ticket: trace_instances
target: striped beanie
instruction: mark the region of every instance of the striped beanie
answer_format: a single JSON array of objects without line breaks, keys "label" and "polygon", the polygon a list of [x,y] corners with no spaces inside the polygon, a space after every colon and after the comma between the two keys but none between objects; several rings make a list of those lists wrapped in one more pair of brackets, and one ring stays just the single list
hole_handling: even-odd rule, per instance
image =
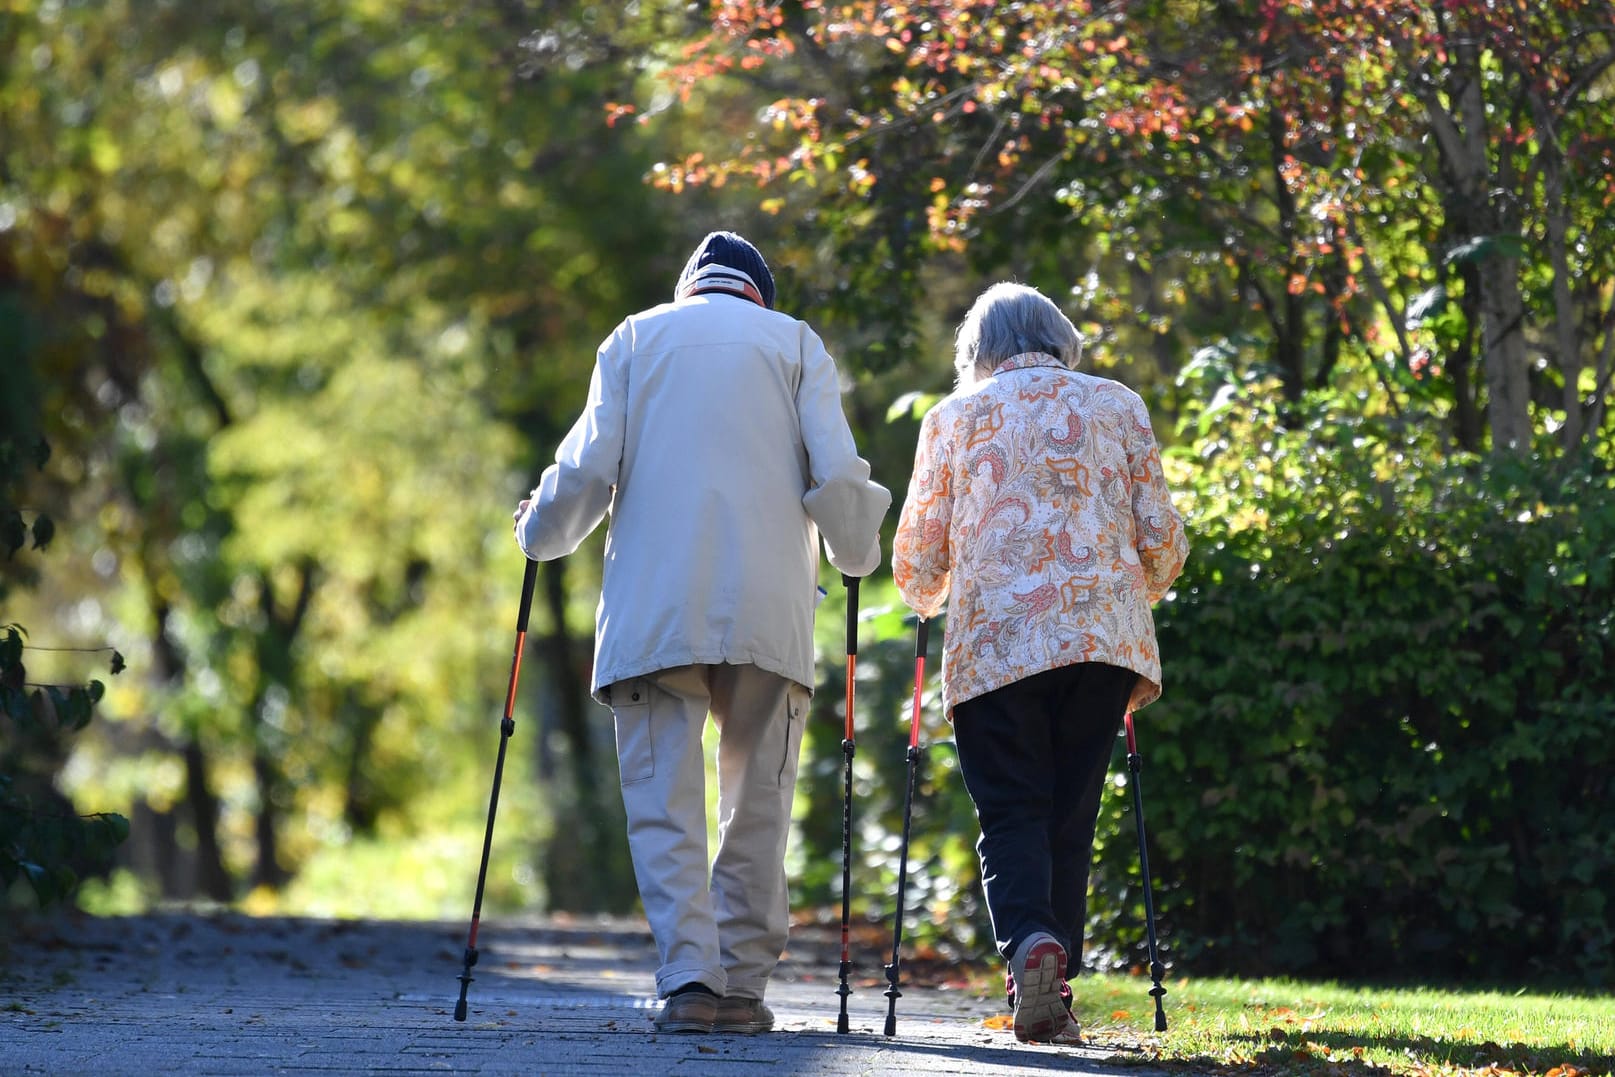
[{"label": "striped beanie", "polygon": [[675,293],[676,299],[707,292],[723,292],[740,295],[772,310],[775,298],[775,281],[761,253],[748,241],[734,232],[716,231],[706,236],[691,255],[682,272]]}]

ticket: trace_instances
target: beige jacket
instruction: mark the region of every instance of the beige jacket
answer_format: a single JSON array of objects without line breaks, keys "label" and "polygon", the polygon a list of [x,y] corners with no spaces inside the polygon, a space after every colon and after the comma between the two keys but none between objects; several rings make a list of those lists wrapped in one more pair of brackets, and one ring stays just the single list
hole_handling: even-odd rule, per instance
[{"label": "beige jacket", "polygon": [[813,623],[821,534],[832,565],[851,576],[866,576],[880,564],[879,527],[892,499],[859,456],[842,409],[836,367],[817,335],[805,323],[736,296],[699,294],[628,317],[600,346],[585,408],[558,450],[516,526],[517,540],[530,559],[546,560],[570,554],[609,512],[602,590],[597,616],[594,693],[619,680],[692,663],[755,664],[812,689],[814,668]]},{"label": "beige jacket", "polygon": [[904,600],[924,618],[948,609],[942,673],[945,714],[957,704],[1037,673],[1084,660],[1112,664],[1141,674],[1130,705],[1140,708],[1161,695],[1161,668],[1150,605],[1163,597],[1186,561],[1187,541],[1164,480],[1157,446],[1142,399],[1117,382],[1067,370],[1052,356],[1030,352],[1000,363],[993,377],[949,395],[925,416],[914,468],[894,543],[892,572]]}]

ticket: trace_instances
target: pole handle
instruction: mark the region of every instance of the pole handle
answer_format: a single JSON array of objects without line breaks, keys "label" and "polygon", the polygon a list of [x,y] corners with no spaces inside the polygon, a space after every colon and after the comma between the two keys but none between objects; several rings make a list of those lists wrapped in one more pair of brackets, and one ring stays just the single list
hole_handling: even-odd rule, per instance
[{"label": "pole handle", "polygon": [[1124,718],[1127,749],[1129,755],[1137,755],[1136,737],[1132,712],[1127,711]]},{"label": "pole handle", "polygon": [[916,636],[914,696],[913,694],[909,747],[911,758],[918,746],[922,711],[922,695],[924,679],[925,654],[928,637],[929,623],[927,619],[922,618],[918,620]]},{"label": "pole handle", "polygon": [[856,656],[858,650],[857,621],[860,579],[844,574],[842,578],[846,594],[847,607],[846,616],[846,653],[849,657]]},{"label": "pole handle", "polygon": [[517,686],[528,627],[531,603],[535,586],[538,562],[527,558],[525,567],[510,674],[501,728],[506,737],[514,733],[514,713]]},{"label": "pole handle", "polygon": [[527,558],[524,575],[517,624],[516,628],[518,633],[525,634],[528,629],[530,608],[535,587],[537,571],[539,562]]}]

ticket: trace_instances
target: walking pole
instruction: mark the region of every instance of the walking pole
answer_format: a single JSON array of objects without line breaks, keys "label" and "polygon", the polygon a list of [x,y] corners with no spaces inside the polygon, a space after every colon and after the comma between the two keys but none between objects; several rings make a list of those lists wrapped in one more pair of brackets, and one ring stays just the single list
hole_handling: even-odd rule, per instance
[{"label": "walking pole", "polygon": [[1138,753],[1132,713],[1128,711],[1125,716],[1125,729],[1127,744],[1127,762],[1131,774],[1135,815],[1144,888],[1148,949],[1153,986],[1149,993],[1155,1000],[1155,1031],[1164,1031],[1168,1028],[1162,1000],[1167,992],[1161,983],[1165,970],[1159,958],[1155,922],[1151,877],[1147,856],[1145,824],[1139,776],[1141,768],[1141,757]]},{"label": "walking pole", "polygon": [[859,579],[843,574],[847,605],[846,616],[846,698],[844,736],[842,747],[844,757],[843,850],[841,927],[841,947],[838,994],[840,999],[837,1033],[849,1033],[848,1005],[850,964],[849,955],[853,765],[855,752],[854,709],[857,644],[857,618]]},{"label": "walking pole", "polygon": [[530,606],[536,580],[537,562],[527,559],[522,588],[513,655],[501,728],[501,737],[495,767],[472,915],[460,981],[459,996],[453,1016],[456,1021],[465,1021],[467,1016],[467,990],[473,979],[470,968],[478,961],[477,938],[497,806],[509,739],[514,731],[513,711],[522,656],[528,625]]},{"label": "walking pole", "polygon": [[908,772],[897,896],[897,904],[891,962],[884,968],[889,985],[884,994],[888,1000],[888,1009],[883,1033],[889,1037],[896,1034],[896,999],[902,995],[899,989],[900,965],[900,947],[904,910],[908,855],[919,752],[918,748],[925,660],[929,623],[922,617],[917,624],[915,659],[915,679],[909,743],[907,751]]}]

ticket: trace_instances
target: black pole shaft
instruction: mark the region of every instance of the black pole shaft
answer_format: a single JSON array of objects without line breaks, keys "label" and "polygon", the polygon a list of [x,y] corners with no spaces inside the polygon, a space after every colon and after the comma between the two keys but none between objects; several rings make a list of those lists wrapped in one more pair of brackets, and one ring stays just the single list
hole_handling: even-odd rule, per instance
[{"label": "black pole shaft", "polygon": [[472,981],[471,970],[478,960],[477,939],[497,808],[509,740],[514,731],[514,705],[532,598],[535,586],[538,562],[528,559],[525,567],[511,667],[503,716],[500,727],[501,734],[493,779],[472,913],[460,982],[459,997],[453,1014],[455,1021],[465,1021],[467,1016],[467,990]]},{"label": "black pole shaft", "polygon": [[1155,1031],[1164,1031],[1168,1028],[1163,999],[1167,992],[1161,982],[1166,971],[1159,957],[1152,889],[1152,879],[1148,861],[1146,835],[1141,786],[1139,778],[1142,762],[1136,747],[1136,740],[1131,713],[1126,718],[1128,749],[1127,761],[1130,772],[1142,875],[1150,972],[1153,984],[1150,994],[1155,1000]]},{"label": "black pole shaft", "polygon": [[888,1037],[896,1035],[896,1003],[900,995],[900,950],[905,904],[908,855],[911,835],[913,805],[919,756],[918,742],[922,702],[925,654],[928,636],[929,622],[923,618],[918,621],[916,636],[915,667],[915,683],[911,717],[910,736],[906,754],[908,768],[903,827],[891,961],[885,968],[888,987],[884,994],[889,1002],[883,1033]]},{"label": "black pole shaft", "polygon": [[840,999],[837,1032],[845,1035],[850,1029],[848,1010],[850,963],[849,949],[850,933],[851,855],[852,825],[853,764],[856,747],[855,742],[854,711],[857,644],[857,616],[859,579],[843,574],[847,605],[846,616],[847,651],[845,721],[842,745],[844,760],[844,792],[842,825],[843,853],[841,924],[841,947],[838,994]]}]

